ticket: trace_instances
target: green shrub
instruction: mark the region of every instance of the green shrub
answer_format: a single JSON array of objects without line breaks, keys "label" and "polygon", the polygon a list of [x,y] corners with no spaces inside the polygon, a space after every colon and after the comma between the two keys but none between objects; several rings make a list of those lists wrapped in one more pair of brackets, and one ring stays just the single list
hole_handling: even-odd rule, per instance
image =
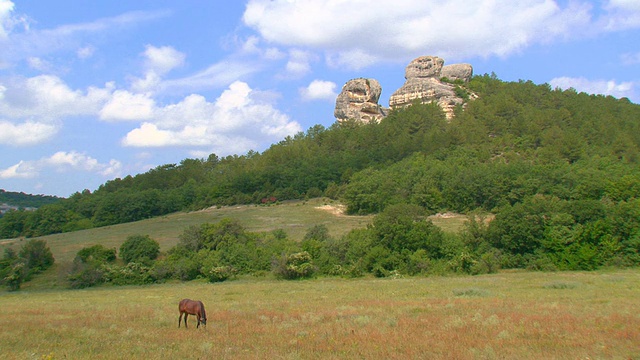
[{"label": "green shrub", "polygon": [[236,269],[230,266],[218,266],[210,269],[208,273],[208,278],[210,282],[223,282],[236,275],[237,272]]},{"label": "green shrub", "polygon": [[125,263],[136,262],[146,264],[150,264],[150,262],[158,257],[160,247],[157,241],[153,240],[147,235],[132,235],[127,238],[120,248],[120,256],[124,261]]},{"label": "green shrub", "polygon": [[283,256],[275,261],[273,268],[274,273],[277,277],[289,280],[299,279],[312,277],[315,273],[316,269],[313,263],[311,255],[308,252],[305,251]]},{"label": "green shrub", "polygon": [[27,275],[28,270],[25,261],[16,261],[11,267],[9,272],[7,276],[3,280],[4,284],[6,285],[9,291],[16,291],[20,289],[22,283],[25,279]]},{"label": "green shrub", "polygon": [[45,270],[52,266],[55,260],[49,248],[44,240],[32,239],[23,245],[19,253],[20,258],[24,259],[26,268],[30,274],[36,274]]},{"label": "green shrub", "polygon": [[101,263],[114,262],[116,259],[116,249],[114,248],[109,249],[100,244],[98,244],[93,246],[81,249],[77,254],[77,258],[83,262],[88,263],[94,261]]},{"label": "green shrub", "polygon": [[123,266],[117,266],[113,265],[105,266],[105,272],[104,276],[106,282],[109,282],[115,285],[141,285],[153,282],[153,279],[150,267],[144,264],[135,262],[130,262]]},{"label": "green shrub", "polygon": [[103,264],[94,261],[87,263],[80,261],[77,257],[73,264],[72,270],[70,272],[67,276],[67,280],[69,281],[69,286],[73,289],[80,289],[95,286],[103,283],[106,281],[105,274],[105,270]]}]

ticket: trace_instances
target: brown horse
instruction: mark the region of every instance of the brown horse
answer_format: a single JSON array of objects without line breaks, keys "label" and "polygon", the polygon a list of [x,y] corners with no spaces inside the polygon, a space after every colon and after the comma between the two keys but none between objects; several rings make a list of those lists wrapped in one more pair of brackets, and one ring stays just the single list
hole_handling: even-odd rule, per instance
[{"label": "brown horse", "polygon": [[198,329],[201,323],[206,327],[206,321],[207,321],[205,308],[203,303],[201,301],[186,299],[182,299],[179,304],[179,310],[180,314],[179,319],[179,328],[181,323],[183,314],[184,314],[184,318],[185,328],[187,328],[187,319],[188,315],[195,315],[197,319],[197,327]]}]

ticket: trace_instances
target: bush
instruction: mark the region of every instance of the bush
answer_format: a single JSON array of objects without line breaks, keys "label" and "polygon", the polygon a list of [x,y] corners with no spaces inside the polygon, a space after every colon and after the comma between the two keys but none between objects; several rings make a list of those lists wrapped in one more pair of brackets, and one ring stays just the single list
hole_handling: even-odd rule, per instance
[{"label": "bush", "polygon": [[129,262],[128,264],[122,267],[118,266],[105,266],[105,280],[114,284],[115,285],[141,285],[153,282],[153,278],[151,275],[151,268],[141,263],[133,262]]},{"label": "bush", "polygon": [[20,258],[24,259],[26,268],[30,274],[35,274],[44,271],[53,265],[55,260],[49,248],[44,240],[40,240],[32,239],[23,245],[19,253]]},{"label": "bush", "polygon": [[316,269],[312,261],[311,256],[307,251],[301,252],[283,256],[274,263],[273,270],[276,276],[280,278],[291,280],[295,279],[308,278],[314,275]]},{"label": "bush", "polygon": [[124,261],[126,263],[136,262],[149,265],[151,261],[156,259],[159,254],[159,246],[158,242],[152,239],[147,235],[132,235],[127,238],[120,248],[120,256]]},{"label": "bush", "polygon": [[88,263],[94,261],[101,263],[114,262],[116,259],[116,249],[114,248],[109,249],[100,244],[81,249],[77,254],[77,258],[84,263]]},{"label": "bush", "polygon": [[22,261],[17,261],[12,265],[8,274],[2,281],[6,284],[9,291],[15,291],[19,290],[22,283],[26,277],[27,269],[26,264]]},{"label": "bush", "polygon": [[67,278],[69,285],[72,289],[80,289],[95,286],[105,282],[105,270],[103,264],[96,262],[84,263],[77,258],[74,262],[73,267]]},{"label": "bush", "polygon": [[238,272],[233,267],[229,266],[218,266],[210,269],[208,273],[208,277],[210,282],[221,282],[225,281],[234,276]]}]

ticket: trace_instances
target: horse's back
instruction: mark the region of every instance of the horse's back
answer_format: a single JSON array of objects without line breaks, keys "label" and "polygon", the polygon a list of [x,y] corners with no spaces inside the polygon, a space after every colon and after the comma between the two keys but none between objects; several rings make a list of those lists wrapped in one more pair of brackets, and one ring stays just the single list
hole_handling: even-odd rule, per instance
[{"label": "horse's back", "polygon": [[192,300],[185,298],[179,302],[179,310],[180,312],[184,312],[187,308],[189,303],[193,301]]},{"label": "horse's back", "polygon": [[199,312],[204,312],[204,305],[201,301],[188,299],[184,299],[180,301],[179,306],[179,311],[182,312],[186,312],[190,314],[196,314]]}]

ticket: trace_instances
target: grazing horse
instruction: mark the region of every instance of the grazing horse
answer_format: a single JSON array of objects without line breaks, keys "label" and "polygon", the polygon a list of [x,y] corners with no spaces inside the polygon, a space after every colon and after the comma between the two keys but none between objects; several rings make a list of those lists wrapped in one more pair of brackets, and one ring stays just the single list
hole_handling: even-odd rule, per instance
[{"label": "grazing horse", "polygon": [[207,321],[205,308],[203,303],[201,301],[186,299],[182,299],[179,304],[179,310],[180,314],[179,319],[179,328],[184,313],[184,318],[185,328],[187,328],[187,319],[188,315],[195,315],[197,319],[197,327],[198,329],[201,323],[206,327],[206,321]]}]

